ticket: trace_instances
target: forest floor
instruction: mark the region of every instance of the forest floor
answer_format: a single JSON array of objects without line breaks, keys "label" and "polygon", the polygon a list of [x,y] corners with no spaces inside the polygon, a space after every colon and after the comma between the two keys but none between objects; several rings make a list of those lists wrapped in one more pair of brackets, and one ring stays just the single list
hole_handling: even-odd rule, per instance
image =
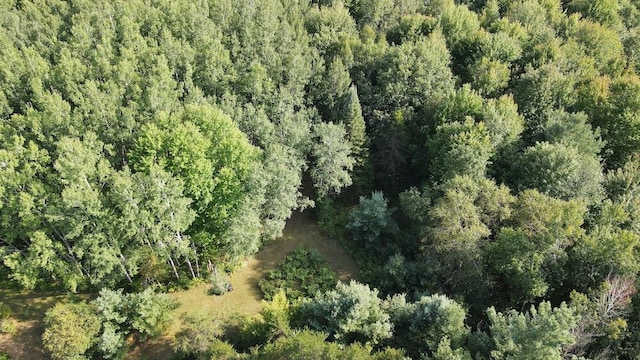
[{"label": "forest floor", "polygon": [[[237,315],[250,315],[260,311],[262,295],[257,282],[281,262],[287,254],[297,247],[314,248],[321,252],[340,280],[347,281],[358,277],[356,263],[339,244],[322,233],[309,210],[303,213],[295,213],[287,223],[283,237],[273,241],[265,246],[251,259],[247,260],[243,267],[232,274],[230,278],[234,290],[221,296],[212,296],[207,294],[209,285],[205,284],[183,291],[170,294],[181,304],[175,311],[176,320],[166,335],[156,340],[133,346],[126,359],[154,359],[163,360],[170,359],[173,355],[172,345],[174,336],[180,329],[180,315],[203,315],[221,323]],[[10,306],[16,316],[17,332],[13,335],[0,334],[0,351],[6,352],[14,359],[41,359],[46,358],[40,342],[44,312],[58,301],[64,299],[66,295],[20,292],[0,290],[0,300]]]}]

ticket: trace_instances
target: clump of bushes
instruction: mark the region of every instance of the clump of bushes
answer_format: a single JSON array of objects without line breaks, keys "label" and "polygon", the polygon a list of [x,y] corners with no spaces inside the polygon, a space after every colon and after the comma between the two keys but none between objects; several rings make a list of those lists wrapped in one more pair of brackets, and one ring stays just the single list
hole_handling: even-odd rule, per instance
[{"label": "clump of bushes", "polygon": [[11,316],[11,310],[9,306],[1,302],[0,303],[0,320],[6,319],[7,318]]},{"label": "clump of bushes", "polygon": [[209,295],[222,295],[234,289],[233,288],[230,282],[230,278],[225,271],[221,271],[216,268],[215,267],[210,276],[211,287],[209,290]]},{"label": "clump of bushes", "polygon": [[327,262],[317,250],[313,249],[308,250],[301,248],[297,248],[287,255],[284,261],[275,269],[270,272],[264,279],[259,282],[259,286],[264,294],[265,299],[272,300],[275,294],[282,290],[288,299],[296,299],[304,297],[311,297],[317,293],[329,290],[333,288],[337,281],[336,275],[328,266]]},{"label": "clump of bushes", "polygon": [[89,302],[82,301],[78,302],[60,303],[47,312],[45,318],[45,330],[42,338],[44,347],[48,350],[54,360],[60,359],[79,358],[96,356],[105,359],[122,359],[126,353],[127,345],[126,339],[132,335],[142,340],[149,338],[155,338],[163,334],[171,323],[172,319],[172,311],[177,307],[177,303],[166,294],[156,293],[149,288],[139,293],[124,294],[121,290],[113,290],[103,289],[96,300]]},{"label": "clump of bushes", "polygon": [[[17,331],[15,321],[8,318],[11,316],[11,310],[9,306],[5,304],[0,302],[0,333],[9,334],[13,334]],[[1,354],[0,357],[1,360]]]}]

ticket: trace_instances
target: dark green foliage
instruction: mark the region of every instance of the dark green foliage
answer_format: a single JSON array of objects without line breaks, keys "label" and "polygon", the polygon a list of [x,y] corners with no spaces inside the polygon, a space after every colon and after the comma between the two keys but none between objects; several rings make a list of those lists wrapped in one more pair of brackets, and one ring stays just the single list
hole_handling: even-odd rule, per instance
[{"label": "dark green foliage", "polygon": [[[406,301],[404,295],[395,295],[384,302],[385,309],[389,314],[394,325],[394,338],[390,340],[392,344],[406,349],[413,358],[417,358],[420,354],[429,354],[438,358],[438,354],[447,351],[458,353],[461,357],[465,351],[460,349],[469,332],[464,323],[467,311],[455,301],[443,295],[423,296],[418,301],[411,303]],[[467,353],[464,358],[469,358]]]},{"label": "dark green foliage", "polygon": [[166,294],[158,293],[154,293],[153,289],[149,288],[142,292],[131,294],[128,297],[129,305],[132,313],[128,320],[131,324],[132,329],[136,331],[144,339],[148,337],[155,338],[163,334],[170,324],[172,320],[172,311],[179,305]]},{"label": "dark green foliage", "polygon": [[337,280],[336,276],[328,266],[327,262],[317,250],[313,249],[308,250],[301,248],[297,248],[287,255],[281,264],[275,269],[269,272],[266,277],[259,282],[259,286],[264,294],[265,299],[270,300],[280,291],[284,291],[287,298],[294,300],[300,298],[313,296],[318,292],[324,292],[334,287]]},{"label": "dark green foliage", "polygon": [[376,191],[371,194],[371,198],[360,197],[360,202],[359,207],[353,210],[350,214],[346,228],[357,242],[365,247],[365,249],[379,253],[383,253],[387,251],[390,241],[398,230],[398,226],[392,216],[392,209],[388,208],[387,201],[382,192]]},{"label": "dark green foliage", "polygon": [[211,358],[214,347],[218,347],[218,342],[222,342],[219,338],[222,334],[221,330],[213,320],[202,317],[185,316],[181,319],[182,325],[181,329],[175,336],[173,348],[176,353],[183,354],[199,359],[206,359]]},{"label": "dark green foliage", "polygon": [[319,200],[316,204],[315,210],[317,214],[319,224],[324,232],[325,232],[332,238],[338,240],[343,240],[346,235],[346,225],[348,221],[349,213],[349,209],[347,209],[345,205],[330,197],[326,197]]}]

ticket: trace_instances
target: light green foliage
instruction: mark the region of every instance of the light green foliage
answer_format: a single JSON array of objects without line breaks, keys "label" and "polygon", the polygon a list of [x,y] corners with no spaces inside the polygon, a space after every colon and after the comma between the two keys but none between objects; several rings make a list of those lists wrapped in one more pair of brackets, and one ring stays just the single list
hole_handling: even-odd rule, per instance
[{"label": "light green foliage", "polygon": [[565,201],[549,197],[534,190],[527,190],[519,194],[513,207],[513,212],[511,218],[511,225],[523,229],[528,236],[534,236],[545,242],[552,242],[555,248],[564,248],[573,243],[584,234],[583,224],[587,209],[583,202],[577,201]]},{"label": "light green foliage", "polygon": [[129,307],[131,312],[129,320],[132,329],[137,331],[143,339],[148,337],[155,338],[163,334],[170,324],[172,320],[172,311],[176,308],[178,304],[166,294],[159,293],[155,293],[152,288],[148,288],[141,292],[132,294],[128,296]]},{"label": "light green foliage", "polygon": [[444,184],[438,189],[442,194],[428,211],[428,224],[425,230],[426,235],[421,241],[421,253],[427,258],[432,254],[436,255],[440,265],[438,272],[443,281],[457,292],[466,294],[477,300],[483,299],[481,293],[487,289],[487,279],[482,263],[483,249],[488,239],[511,214],[511,205],[514,200],[506,187],[498,187],[494,182],[484,179],[476,180],[469,177],[455,177]]},{"label": "light green foliage", "polygon": [[358,344],[354,344],[343,347],[336,343],[324,341],[328,336],[322,333],[308,330],[303,330],[289,337],[285,337],[269,344],[255,354],[251,355],[250,359],[279,360],[293,360],[297,359],[320,360],[349,360],[356,359],[403,360],[405,359],[401,351],[395,351],[392,349],[387,349],[382,352],[370,354],[370,350]]},{"label": "light green foliage", "polygon": [[510,76],[510,72],[508,64],[484,57],[469,66],[468,72],[472,79],[472,86],[481,94],[488,96],[492,96],[500,93],[500,91],[507,87]]},{"label": "light green foliage", "polygon": [[[443,35],[434,33],[414,43],[408,42],[396,47],[391,47],[376,66],[375,89],[371,89],[358,85],[362,95],[360,100],[371,108],[381,111],[391,112],[396,109],[409,108],[419,108],[431,97],[453,89],[453,76],[449,67],[450,63],[449,55]],[[371,114],[365,110],[365,117]]]},{"label": "light green foliage", "polygon": [[[53,2],[45,4],[3,4],[1,43],[6,50],[1,60],[0,105],[2,116],[0,155],[4,165],[0,181],[2,244],[11,279],[29,289],[51,281],[72,290],[113,285],[123,281],[165,281],[185,271],[198,278],[198,260],[213,259],[232,262],[257,250],[261,240],[278,236],[292,208],[298,205],[301,172],[305,165],[313,109],[308,108],[305,91],[312,73],[312,50],[301,20],[307,8],[299,4],[265,1],[258,6],[230,6],[224,2],[161,1],[149,3],[117,1],[106,4]],[[259,151],[247,143],[249,138],[254,144],[293,147],[291,164],[285,186],[270,186],[276,181],[258,181],[262,177],[274,179],[278,169],[260,166]],[[159,216],[150,215],[162,209],[146,188],[161,181],[168,184],[166,208],[175,205],[175,212],[159,211]],[[234,116],[235,123],[218,110],[218,106]],[[239,218],[247,218],[248,229],[242,229]],[[248,127],[246,122],[255,118],[263,121]],[[354,26],[345,9],[345,20]]]},{"label": "light green foliage", "polygon": [[123,294],[122,289],[116,290],[111,290],[103,288],[94,302],[101,319],[105,322],[109,322],[117,326],[124,324],[127,319],[128,304],[126,296]]},{"label": "light green foliage", "polygon": [[436,125],[444,125],[455,122],[463,123],[469,117],[475,120],[480,120],[483,112],[483,97],[476,91],[472,90],[471,86],[466,84],[452,92],[438,104],[438,108],[435,117]]},{"label": "light green foliage", "polygon": [[[440,291],[464,303],[469,329],[486,329],[485,308],[566,302],[572,290],[581,291],[592,304],[601,297],[600,284],[615,278],[637,283],[640,224],[639,117],[640,12],[637,0],[317,0],[309,1],[153,0],[73,1],[9,0],[0,3],[0,277],[11,287],[81,291],[146,288],[150,284],[182,286],[209,273],[200,268],[209,261],[230,269],[280,235],[292,213],[320,201],[320,219],[333,236],[358,246],[361,269],[385,295],[407,290],[415,298]],[[372,289],[343,288],[320,295],[325,311],[311,320],[334,342],[369,342],[368,347],[396,346],[402,349],[373,355],[364,345],[337,347],[312,334],[296,340],[277,310],[247,321],[248,347],[257,345],[252,355],[238,355],[221,339],[199,340],[197,357],[288,357],[307,342],[311,357],[400,358],[404,350],[413,358],[461,359],[517,356],[489,347],[486,333],[461,336],[440,333],[439,319],[425,320],[418,330],[439,335],[411,342],[411,318],[387,320]],[[84,356],[122,358],[129,338],[160,334],[169,304],[152,296],[104,290],[94,304],[102,322]],[[566,355],[594,357],[603,350],[611,357],[636,357],[636,318],[625,310],[599,327],[578,325],[573,334],[596,340],[564,349]],[[553,358],[557,353],[533,350],[523,357]],[[308,297],[316,284],[300,279]],[[586,327],[606,336],[579,335]],[[419,306],[405,300],[404,315]],[[374,189],[384,190],[360,201],[354,202]]]},{"label": "light green foliage", "polygon": [[465,309],[458,303],[443,295],[423,296],[416,302],[407,302],[404,294],[387,298],[383,304],[385,311],[389,314],[394,327],[394,336],[390,341],[393,345],[403,347],[413,359],[422,356],[430,356],[445,359],[447,352],[451,356],[463,356],[466,360],[469,356],[461,346],[470,332],[464,324],[466,313]]},{"label": "light green foliage", "polygon": [[355,163],[351,153],[351,149],[344,126],[331,123],[320,123],[313,126],[314,138],[311,151],[314,160],[310,172],[314,185],[317,190],[319,197],[339,193],[343,187],[346,187],[352,184],[350,173]]},{"label": "light green foliage", "polygon": [[472,36],[475,32],[479,30],[480,26],[477,14],[469,10],[466,5],[455,5],[453,1],[436,2],[428,7],[427,14],[439,17],[439,23],[445,37],[449,46],[455,48],[458,44]]},{"label": "light green foliage", "polygon": [[348,10],[341,1],[335,1],[330,7],[326,6],[322,6],[319,8],[312,7],[305,16],[305,28],[309,34],[311,43],[320,53],[328,59],[338,55],[347,55],[348,48],[344,48],[344,40],[357,36],[357,31],[355,21],[350,15]]},{"label": "light green foliage", "polygon": [[512,96],[505,95],[497,99],[489,99],[486,103],[483,110],[482,119],[488,131],[491,142],[498,152],[518,141],[524,129],[525,121],[522,115],[519,114],[517,105],[515,104]]},{"label": "light green foliage", "polygon": [[188,106],[182,113],[172,116],[163,115],[157,120],[158,125],[152,124],[144,128],[133,152],[133,164],[137,170],[148,171],[155,164],[184,180],[185,192],[194,199],[194,207],[200,215],[195,227],[213,233],[222,228],[225,220],[232,218],[245,191],[244,183],[256,160],[258,151],[248,143],[246,137],[228,117],[215,108]]},{"label": "light green foliage", "polygon": [[640,77],[633,75],[629,75],[615,79],[610,85],[608,97],[602,106],[601,113],[594,119],[594,123],[601,128],[603,140],[607,142],[605,148],[605,157],[607,161],[607,166],[612,169],[623,166],[640,148],[638,133],[640,121]]},{"label": "light green foliage", "polygon": [[51,355],[53,359],[60,360],[73,358],[78,359],[83,359],[86,352],[98,342],[98,338],[101,325],[99,318],[96,313],[95,307],[86,303],[60,303],[48,311],[44,320],[46,328],[42,336],[42,340],[45,348]]},{"label": "light green foliage", "polygon": [[224,270],[218,268],[214,268],[210,275],[210,282],[211,286],[207,292],[211,295],[223,295],[231,290],[231,285],[229,277]]},{"label": "light green foliage", "polygon": [[281,337],[290,335],[291,332],[290,323],[291,312],[290,307],[291,305],[284,291],[280,291],[274,295],[270,301],[263,301],[260,313],[252,316],[246,316],[242,318],[239,324],[239,341],[236,345],[242,350],[246,350],[261,344],[267,344]]},{"label": "light green foliage", "polygon": [[266,300],[270,300],[281,291],[285,294],[287,298],[295,300],[304,297],[310,297],[314,295],[319,291],[322,292],[330,290],[335,286],[337,279],[335,274],[328,266],[327,262],[318,251],[314,249],[306,250],[302,248],[297,248],[287,255],[281,264],[275,269],[269,272],[258,284],[263,293]]},{"label": "light green foliage", "polygon": [[516,170],[512,176],[518,176],[512,180],[515,188],[520,190],[534,188],[550,196],[567,200],[574,199],[580,199],[590,204],[594,204],[600,201],[603,195],[602,186],[603,179],[601,167],[597,157],[581,154],[573,147],[569,147],[561,143],[550,144],[544,141],[526,149],[516,164]]},{"label": "light green foliage", "polygon": [[568,107],[574,104],[576,100],[575,85],[575,78],[566,72],[558,65],[553,63],[543,65],[539,68],[527,67],[524,74],[517,80],[514,91],[514,98],[521,112],[524,116],[526,121],[526,130],[527,138],[533,137],[543,131],[546,117],[549,112],[554,109],[560,109]]},{"label": "light green foliage", "polygon": [[455,177],[442,185],[437,189],[443,194],[429,210],[428,214],[429,222],[427,243],[437,250],[442,252],[451,251],[476,249],[480,240],[490,235],[492,229],[496,229],[511,216],[511,204],[515,201],[507,188],[503,186],[498,186],[492,181],[485,179],[476,179],[469,177]]},{"label": "light green foliage", "polygon": [[505,314],[496,312],[494,308],[488,308],[487,314],[491,323],[490,328],[495,344],[495,349],[491,353],[491,359],[555,359],[560,360],[562,347],[573,343],[574,339],[570,331],[576,324],[579,318],[570,307],[563,303],[560,307],[552,308],[550,302],[542,302],[537,308],[532,306],[529,312],[523,314],[512,310]]},{"label": "light green foliage", "polygon": [[612,27],[616,27],[620,25],[621,20],[619,14],[621,9],[619,0],[594,0],[590,1],[586,0],[573,0],[568,3],[567,7],[572,11],[579,12],[586,18],[606,26]]},{"label": "light green foliage", "polygon": [[443,182],[456,176],[469,176],[475,178],[483,178],[486,172],[487,162],[494,152],[486,126],[481,122],[476,122],[470,117],[461,122],[454,122],[439,126],[434,137],[428,140],[427,149],[431,155],[430,167],[431,175],[431,181],[436,184]]},{"label": "light green foliage", "polygon": [[381,307],[382,301],[378,296],[378,291],[358,282],[352,281],[348,284],[338,282],[336,289],[323,293],[318,293],[312,300],[302,303],[299,311],[301,316],[303,325],[308,326],[312,329],[328,333],[338,341],[347,344],[357,341],[364,343],[375,344],[392,336],[392,327],[389,316]]},{"label": "light green foliage", "polygon": [[520,194],[513,206],[509,227],[502,227],[494,240],[485,250],[485,258],[489,266],[502,280],[506,285],[510,301],[517,304],[533,300],[544,296],[555,282],[563,283],[563,268],[567,260],[566,248],[583,239],[584,231],[581,227],[586,210],[583,204],[575,201],[568,202],[551,198],[534,191],[529,190]]},{"label": "light green foliage", "polygon": [[109,322],[105,322],[102,326],[102,331],[97,348],[103,358],[108,359],[121,359],[125,356],[127,348],[126,340],[124,334],[115,326]]},{"label": "light green foliage", "polygon": [[598,70],[606,74],[615,75],[620,74],[624,67],[624,53],[623,44],[620,38],[616,32],[599,24],[588,21],[580,21],[567,30],[568,36],[574,38],[583,48],[586,55],[594,58]]},{"label": "light green foliage", "polygon": [[[265,200],[261,210],[262,229],[263,237],[267,240],[271,240],[281,236],[286,221],[291,215],[293,209],[302,209],[307,202],[299,190],[302,180],[302,169],[305,165],[296,150],[287,146],[274,144],[267,147],[264,154],[263,171],[258,173],[260,180],[264,181]],[[248,224],[248,218],[238,217],[242,222],[242,228],[246,229]],[[260,199],[255,195],[248,199],[253,205]]]},{"label": "light green foliage", "polygon": [[548,114],[548,119],[544,131],[544,140],[553,143],[560,143],[569,146],[574,147],[578,153],[586,155],[598,156],[605,144],[600,138],[600,133],[599,129],[593,129],[589,123],[586,114],[580,113],[569,113],[562,111],[553,111]]},{"label": "light green foliage", "polygon": [[610,171],[606,176],[604,185],[607,196],[615,204],[620,206],[627,216],[621,225],[623,229],[631,229],[637,233],[640,228],[639,216],[638,209],[640,209],[637,205],[640,199],[639,194],[640,186],[640,158],[635,156],[621,168],[614,171]]},{"label": "light green foliage", "polygon": [[433,355],[433,360],[467,360],[471,359],[471,355],[468,352],[461,348],[456,349],[452,349],[449,339],[445,337],[438,345],[437,351]]},{"label": "light green foliage", "polygon": [[155,293],[153,289],[148,288],[144,291],[139,293],[124,294],[121,290],[114,290],[102,289],[98,297],[93,302],[60,303],[47,312],[45,319],[45,331],[42,337],[45,347],[54,359],[83,358],[85,354],[97,354],[106,359],[121,359],[126,355],[127,345],[126,338],[134,333],[143,339],[149,337],[157,337],[164,333],[172,320],[171,311],[178,305],[166,294]]}]

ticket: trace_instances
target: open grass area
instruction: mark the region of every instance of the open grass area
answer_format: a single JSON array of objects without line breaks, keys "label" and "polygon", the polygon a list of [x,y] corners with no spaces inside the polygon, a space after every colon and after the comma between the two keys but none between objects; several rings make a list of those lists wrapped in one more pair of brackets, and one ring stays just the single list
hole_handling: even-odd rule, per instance
[{"label": "open grass area", "polygon": [[[174,311],[177,319],[184,314],[203,315],[222,322],[236,315],[255,314],[260,310],[262,295],[257,282],[281,262],[287,254],[297,247],[314,248],[321,252],[338,278],[344,281],[357,277],[357,268],[354,262],[339,244],[321,233],[313,218],[307,213],[295,213],[287,224],[283,237],[268,244],[253,258],[247,260],[243,267],[231,275],[230,279],[234,290],[221,296],[208,295],[209,284],[205,284],[188,290],[170,294],[180,303],[180,307]],[[0,350],[9,353],[13,359],[47,359],[41,345],[42,321],[45,312],[57,302],[65,299],[66,294],[34,292],[20,292],[0,290],[0,300],[10,306],[18,325],[18,331],[13,335],[0,334]],[[166,335],[158,339],[142,344],[133,344],[127,359],[170,359],[173,354],[171,347],[174,334],[180,330],[180,321],[176,321]]]}]

